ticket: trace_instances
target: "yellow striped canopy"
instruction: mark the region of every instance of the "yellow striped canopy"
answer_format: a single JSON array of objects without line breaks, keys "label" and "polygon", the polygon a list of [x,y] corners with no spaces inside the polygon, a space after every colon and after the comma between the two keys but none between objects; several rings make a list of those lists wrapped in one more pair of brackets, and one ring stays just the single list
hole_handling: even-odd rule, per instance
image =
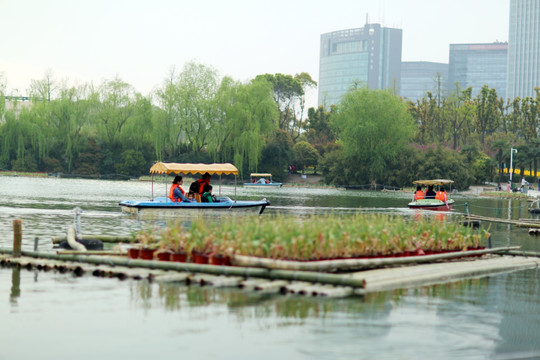
[{"label": "yellow striped canopy", "polygon": [[253,177],[271,177],[273,176],[269,173],[251,173],[250,176]]},{"label": "yellow striped canopy", "polygon": [[441,179],[435,179],[433,180],[418,180],[413,182],[413,184],[420,185],[443,185],[452,184],[455,182],[451,180]]},{"label": "yellow striped canopy", "polygon": [[211,164],[193,163],[168,163],[158,162],[153,165],[150,170],[150,174],[172,174],[170,173],[179,174],[201,174],[208,173],[212,175],[215,174],[219,175],[223,174],[227,175],[231,174],[238,175],[238,169],[233,165],[229,163],[215,163]]}]

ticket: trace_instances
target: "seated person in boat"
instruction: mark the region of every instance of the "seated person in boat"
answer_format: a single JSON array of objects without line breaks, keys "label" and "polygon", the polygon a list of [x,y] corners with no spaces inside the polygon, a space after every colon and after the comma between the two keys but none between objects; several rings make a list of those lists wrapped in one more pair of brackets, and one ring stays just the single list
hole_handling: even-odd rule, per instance
[{"label": "seated person in boat", "polygon": [[191,200],[186,197],[185,198],[185,193],[181,186],[183,184],[183,180],[182,176],[181,176],[176,175],[174,179],[169,191],[169,199],[174,202],[180,202],[184,201],[187,202],[191,202],[194,200]]},{"label": "seated person in boat", "polygon": [[212,186],[209,185],[208,191],[202,194],[201,199],[202,202],[207,202],[211,203],[216,202],[216,200],[214,196],[212,194]]},{"label": "seated person in boat", "polygon": [[266,184],[266,182],[265,178],[260,178],[258,181],[259,184]]},{"label": "seated person in boat", "polygon": [[437,193],[436,194],[435,199],[441,200],[442,201],[446,203],[448,200],[447,194],[444,187],[441,187]]},{"label": "seated person in boat", "polygon": [[190,185],[189,191],[192,191],[195,195],[195,199],[200,202],[200,198],[204,193],[209,191],[211,175],[209,173],[205,173],[202,177],[202,178],[197,180]]},{"label": "seated person in boat", "polygon": [[419,185],[416,190],[416,191],[414,195],[414,201],[416,201],[420,199],[424,199],[424,194],[422,190],[422,187]]},{"label": "seated person in boat", "polygon": [[187,198],[193,201],[195,201],[195,193],[193,191],[189,191],[187,195]]},{"label": "seated person in boat", "polygon": [[425,199],[435,199],[436,194],[434,190],[433,189],[433,185],[429,185],[428,188],[425,193],[424,196]]}]

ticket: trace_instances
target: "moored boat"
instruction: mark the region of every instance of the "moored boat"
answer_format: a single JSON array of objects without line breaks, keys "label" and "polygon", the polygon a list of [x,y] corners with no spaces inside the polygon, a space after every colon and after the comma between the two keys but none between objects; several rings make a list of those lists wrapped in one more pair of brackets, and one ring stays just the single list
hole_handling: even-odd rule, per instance
[{"label": "moored boat", "polygon": [[[207,214],[237,212],[245,213],[249,212],[262,214],[266,207],[270,205],[269,201],[265,199],[257,200],[233,200],[229,197],[220,195],[215,197],[214,202],[173,202],[167,196],[154,198],[154,191],[153,189],[154,179],[152,175],[152,200],[124,200],[119,203],[122,211],[130,213],[151,212],[161,212],[181,214]],[[158,174],[201,174],[220,175],[238,175],[238,169],[233,165],[229,163],[217,164],[172,163],[168,163],[158,162],[151,167],[150,172],[153,175]],[[221,185],[218,190],[221,192]]]},{"label": "moored boat", "polygon": [[[440,211],[451,211],[452,207],[455,202],[453,199],[447,199],[447,201],[443,201],[439,199],[431,198],[423,198],[414,200],[408,204],[408,207],[412,209],[418,209]],[[437,179],[433,180],[417,180],[412,183],[418,186],[436,186],[439,188],[444,186],[448,186],[449,193],[451,189],[451,185],[455,182],[451,180],[441,179]]]},{"label": "moored boat", "polygon": [[280,187],[284,184],[280,182],[273,182],[272,179],[272,175],[269,173],[251,173],[250,176],[253,180],[253,182],[242,184],[245,186],[269,186]]}]

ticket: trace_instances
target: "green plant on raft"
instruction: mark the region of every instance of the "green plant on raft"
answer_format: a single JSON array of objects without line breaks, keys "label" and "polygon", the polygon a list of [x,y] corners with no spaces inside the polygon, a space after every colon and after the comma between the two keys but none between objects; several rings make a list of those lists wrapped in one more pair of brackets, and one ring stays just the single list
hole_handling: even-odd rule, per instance
[{"label": "green plant on raft", "polygon": [[[230,256],[235,254],[278,259],[305,260],[314,260],[388,255],[421,250],[460,250],[479,246],[485,238],[486,232],[479,232],[463,226],[456,221],[442,220],[435,218],[408,219],[401,216],[382,214],[355,214],[353,215],[331,215],[313,216],[305,218],[278,216],[270,218],[233,218],[223,219],[219,222],[211,222],[200,219],[193,222],[191,229],[184,229],[178,224],[171,224],[167,227],[159,230],[156,236],[160,236],[163,246],[170,246],[173,240],[184,246],[187,252],[195,251]],[[140,237],[152,238],[152,234],[143,231]]]}]

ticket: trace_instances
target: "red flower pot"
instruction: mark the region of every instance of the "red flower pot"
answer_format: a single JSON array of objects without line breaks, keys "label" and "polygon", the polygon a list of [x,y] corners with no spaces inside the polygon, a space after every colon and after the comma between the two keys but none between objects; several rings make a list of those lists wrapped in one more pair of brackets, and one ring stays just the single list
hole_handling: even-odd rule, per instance
[{"label": "red flower pot", "polygon": [[158,252],[157,255],[158,260],[163,261],[171,261],[171,253],[167,251],[163,252]]},{"label": "red flower pot", "polygon": [[187,260],[187,254],[185,253],[172,253],[171,256],[171,261],[176,262],[186,262]]},{"label": "red flower pot", "polygon": [[208,264],[210,256],[207,254],[206,254],[195,252],[192,253],[193,261],[194,263],[199,264]]},{"label": "red flower pot", "polygon": [[144,249],[140,249],[139,256],[140,259],[148,260],[152,260],[156,251],[156,249],[146,249],[142,248]]},{"label": "red flower pot", "polygon": [[217,265],[227,265],[227,266],[231,265],[230,258],[227,256],[226,256],[219,254],[214,254],[210,256],[210,264]]},{"label": "red flower pot", "polygon": [[132,259],[138,259],[139,257],[140,249],[138,248],[129,248],[127,254],[128,252],[128,257]]}]

